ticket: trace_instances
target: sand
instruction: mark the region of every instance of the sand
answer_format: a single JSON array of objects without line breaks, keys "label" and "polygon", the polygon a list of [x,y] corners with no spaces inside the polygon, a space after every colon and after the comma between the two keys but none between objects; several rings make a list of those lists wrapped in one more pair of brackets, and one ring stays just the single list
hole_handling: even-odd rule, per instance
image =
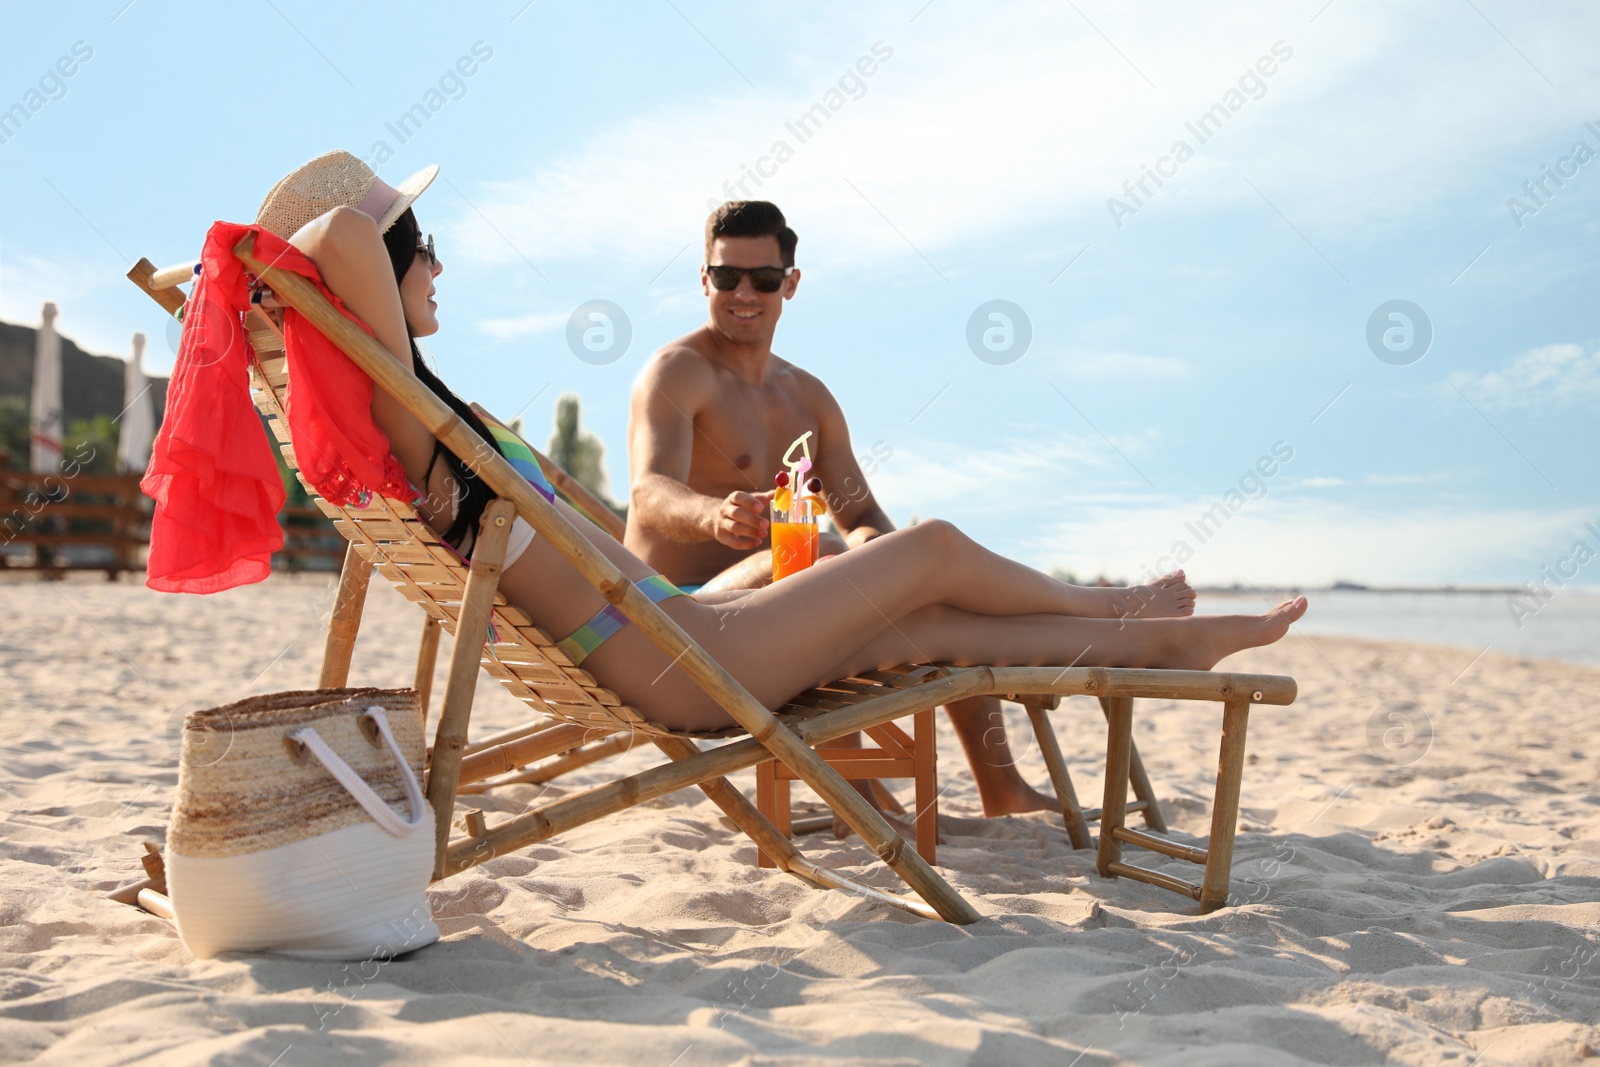
[{"label": "sand", "polygon": [[[194,961],[167,922],[106,900],[103,894],[137,877],[141,839],[161,840],[175,784],[178,726],[188,709],[257,692],[314,686],[331,582],[303,575],[207,598],[161,596],[129,582],[0,580],[0,675],[6,684],[0,782],[6,816],[0,840],[0,1061],[93,1064],[621,1063],[655,1065],[848,1062],[899,1064],[1557,1064],[1600,1055],[1600,800],[1593,708],[1600,670],[1459,649],[1297,635],[1227,665],[1296,676],[1299,702],[1254,713],[1233,877],[1242,904],[1201,918],[1190,901],[1138,883],[1102,880],[1047,814],[984,821],[954,738],[942,736],[943,870],[987,918],[968,929],[917,919],[753,866],[753,850],[699,793],[680,793],[487,865],[432,891],[443,942],[399,961],[342,965],[260,956]],[[1137,739],[1179,839],[1206,832],[1220,710],[1150,701],[1136,708]],[[393,685],[409,681],[420,615],[375,583],[351,683]],[[1081,794],[1097,797],[1104,731],[1096,705],[1080,699],[1054,715]],[[890,888],[895,881],[858,846],[821,835],[802,840],[808,853]],[[474,717],[484,729],[519,722],[519,706],[485,680]],[[1046,780],[1019,709],[1010,709],[1013,737],[1030,780]],[[491,813],[526,803],[536,789],[522,786],[484,804]],[[565,792],[615,773],[615,766],[561,780]]]}]

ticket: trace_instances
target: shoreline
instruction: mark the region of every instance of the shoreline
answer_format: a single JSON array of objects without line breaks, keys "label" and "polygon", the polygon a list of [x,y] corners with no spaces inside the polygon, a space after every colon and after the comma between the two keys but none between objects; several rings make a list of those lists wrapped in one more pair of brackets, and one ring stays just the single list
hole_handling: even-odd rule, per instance
[{"label": "shoreline", "polygon": [[[1336,583],[1330,586],[1274,585],[1250,587],[1236,585],[1226,586],[1195,586],[1196,593],[1225,596],[1231,595],[1248,596],[1258,593],[1297,595],[1324,594],[1378,594],[1470,595],[1481,596],[1495,595],[1528,596],[1526,588],[1509,586],[1458,586],[1454,585],[1386,586],[1368,586]],[[1583,597],[1600,597],[1600,586],[1569,586],[1558,591],[1563,595],[1573,595]]]}]

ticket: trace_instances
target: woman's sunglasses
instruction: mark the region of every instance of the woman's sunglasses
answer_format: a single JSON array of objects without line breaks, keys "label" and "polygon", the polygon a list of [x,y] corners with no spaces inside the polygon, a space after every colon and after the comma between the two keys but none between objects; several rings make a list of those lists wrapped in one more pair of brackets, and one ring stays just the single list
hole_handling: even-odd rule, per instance
[{"label": "woman's sunglasses", "polygon": [[435,247],[433,235],[427,235],[424,243],[418,244],[417,253],[426,256],[431,268],[438,266],[438,259]]},{"label": "woman's sunglasses", "polygon": [[796,268],[771,266],[745,268],[723,265],[707,265],[705,269],[714,287],[720,291],[731,291],[737,289],[742,276],[748,275],[755,290],[761,293],[772,293],[778,291],[783,281]]}]

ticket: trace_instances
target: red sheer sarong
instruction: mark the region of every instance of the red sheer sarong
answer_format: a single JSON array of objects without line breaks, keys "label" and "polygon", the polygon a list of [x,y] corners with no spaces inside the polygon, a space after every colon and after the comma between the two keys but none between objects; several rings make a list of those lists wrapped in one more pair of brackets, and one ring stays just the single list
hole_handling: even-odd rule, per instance
[{"label": "red sheer sarong", "polygon": [[[186,308],[181,347],[168,390],[165,414],[141,488],[157,502],[151,530],[147,584],[158,591],[211,593],[264,579],[270,572],[270,555],[283,544],[276,516],[286,497],[265,429],[248,393],[249,352],[242,318],[250,306],[250,280],[231,249],[248,232],[256,233],[255,258],[311,279],[341,312],[371,334],[324,285],[314,264],[284,240],[258,226],[216,222],[208,232],[201,259],[202,268]],[[408,502],[416,494],[371,414],[373,380],[292,308],[286,311],[284,327],[290,385],[286,402],[289,427],[301,473],[319,495],[341,507],[359,503],[369,491]]]}]

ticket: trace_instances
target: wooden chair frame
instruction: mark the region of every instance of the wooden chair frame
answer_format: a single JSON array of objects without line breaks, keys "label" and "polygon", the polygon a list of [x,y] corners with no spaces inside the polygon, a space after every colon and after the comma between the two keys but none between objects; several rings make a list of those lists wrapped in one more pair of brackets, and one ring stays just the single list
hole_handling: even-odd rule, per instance
[{"label": "wooden chair frame", "polygon": [[[930,863],[936,862],[938,823],[935,722],[933,707],[915,711],[912,735],[891,721],[868,728],[865,732],[878,747],[836,748],[818,749],[819,754],[847,780],[871,782],[875,787],[882,779],[907,778],[914,780],[914,820],[917,853]],[[757,765],[757,808],[788,838],[793,832],[789,785],[800,777],[778,760],[767,760]],[[778,866],[778,858],[760,850],[757,863],[764,867]],[[823,825],[832,825],[832,816],[817,821]],[[892,808],[900,807],[889,794]]]},{"label": "wooden chair frame", "polygon": [[[1060,698],[1057,694],[1021,696],[1019,700],[1026,710],[1054,789],[1069,839],[1074,849],[1082,850],[1096,847],[1089,834],[1088,823],[1101,820],[1104,807],[1086,809],[1081,807],[1048,713],[1059,706]],[[1168,826],[1137,749],[1130,737],[1128,778],[1137,799],[1124,805],[1123,814],[1141,813],[1148,829],[1166,835]],[[1105,697],[1100,702],[1110,724],[1110,710]]]},{"label": "wooden chair frame", "polygon": [[[908,813],[881,781],[887,778],[911,778],[914,782],[913,816],[918,853],[931,864],[936,862],[938,826],[937,743],[931,708],[914,716],[914,736],[889,723],[866,732],[880,745],[878,749],[819,749],[819,754],[851,781],[868,780],[882,808],[903,815]],[[1047,714],[1059,705],[1059,696],[1035,696],[1022,698],[1046,764],[1073,849],[1094,848],[1087,825],[1100,819],[1102,808],[1082,809]],[[548,765],[518,769],[495,781],[467,784],[459,791],[487,791],[495,785],[544,782],[632,747],[633,738],[619,733],[593,743],[550,727],[546,737],[576,742],[571,749],[556,750]],[[789,785],[796,777],[775,759],[757,765],[756,808],[787,836],[832,827],[832,815],[803,819],[798,827],[793,821]],[[599,498],[524,438],[553,486],[571,504],[620,542],[626,526]],[[1147,827],[1156,833],[1167,834],[1168,826],[1137,749],[1130,743],[1130,780],[1136,799],[1125,807],[1126,814],[1141,812]],[[426,714],[438,640],[438,621],[428,618],[419,649],[416,684]],[[512,738],[508,733],[468,746],[467,753]],[[777,859],[758,849],[757,864],[763,867],[777,867]],[[470,406],[479,416],[494,416],[474,402]],[[341,673],[324,684],[332,686],[345,684]],[[520,728],[513,735],[524,736],[530,731]]]},{"label": "wooden chair frame", "polygon": [[[1091,695],[1108,699],[1108,768],[1099,862],[1101,874],[1132,877],[1192,896],[1205,912],[1226,902],[1248,711],[1252,703],[1289,705],[1297,692],[1292,678],[1207,672],[1061,667],[912,667],[870,672],[801,694],[777,718],[649,599],[505,461],[371,337],[338,312],[308,280],[255,259],[253,234],[233,248],[245,267],[324,334],[483,478],[499,497],[486,507],[464,585],[457,584],[460,569],[410,507],[375,496],[367,509],[339,509],[352,552],[370,560],[456,638],[429,765],[426,792],[437,818],[436,880],[682,788],[698,786],[782,869],[825,887],[839,888],[927,917],[968,924],[982,917],[945,879],[894,833],[879,813],[812,749],[814,745],[966,697]],[[748,736],[703,752],[693,739],[650,722],[560,655],[553,642],[496,591],[512,519],[520,517],[730,715]],[[519,768],[552,743],[542,730],[468,748],[467,732],[478,669],[493,661],[496,677],[541,710],[567,721],[558,730],[640,734],[668,755],[670,762],[542,804],[490,826],[481,816],[467,819],[467,834],[451,838],[459,787]],[[1134,697],[1223,701],[1225,728],[1209,850],[1190,849],[1125,828]],[[774,757],[810,786],[914,892],[915,898],[885,892],[807,860],[724,776]],[[347,669],[371,569],[346,565],[329,634],[323,684]],[[1204,880],[1197,886],[1121,862],[1120,845],[1132,844],[1205,864]],[[185,300],[172,286],[192,276],[192,266],[159,271],[143,260],[128,273],[131,280],[173,313]],[[258,389],[272,396],[282,384],[283,362],[260,358],[282,335],[257,311],[250,322]],[[461,590],[454,601],[430,588]],[[287,426],[278,418],[273,429],[285,439]],[[292,443],[283,441],[284,455],[293,463]]]}]

